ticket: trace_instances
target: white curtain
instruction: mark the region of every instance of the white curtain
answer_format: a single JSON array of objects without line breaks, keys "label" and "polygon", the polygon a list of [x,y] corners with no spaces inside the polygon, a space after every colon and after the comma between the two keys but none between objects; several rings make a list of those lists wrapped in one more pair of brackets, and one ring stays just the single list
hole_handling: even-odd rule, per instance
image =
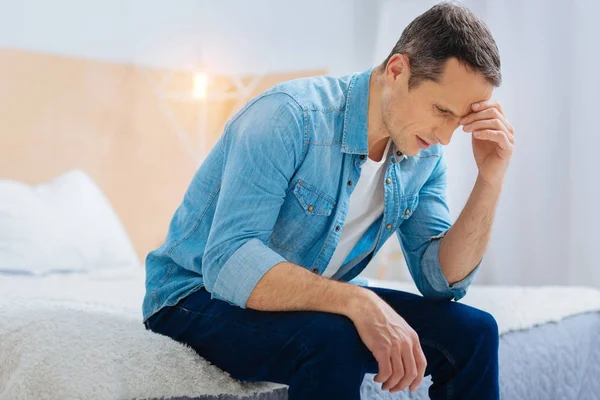
[{"label": "white curtain", "polygon": [[[516,130],[516,147],[497,214],[489,248],[476,283],[539,285],[544,284],[568,284],[600,286],[600,178],[599,174],[600,126],[600,3],[593,0],[499,0],[465,0],[465,4],[486,21],[496,39],[502,58],[503,84],[495,93]],[[454,218],[458,216],[471,190],[476,174],[469,137],[459,128],[447,150],[450,169],[449,202]],[[374,63],[381,62],[399,37],[405,24],[437,2],[417,0],[393,1],[380,2],[379,13],[380,22]],[[389,260],[398,247],[391,243],[379,260],[386,265],[386,278],[408,277],[404,267],[396,268],[397,261]]]}]

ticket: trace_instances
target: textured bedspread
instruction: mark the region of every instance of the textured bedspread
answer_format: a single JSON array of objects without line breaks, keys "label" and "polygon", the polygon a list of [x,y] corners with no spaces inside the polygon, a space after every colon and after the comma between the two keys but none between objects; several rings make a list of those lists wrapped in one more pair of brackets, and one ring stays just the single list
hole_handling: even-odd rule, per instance
[{"label": "textured bedspread", "polygon": [[[73,398],[102,399],[114,398],[231,400],[235,399],[278,400],[286,398],[285,387],[266,383],[247,384],[238,382],[197,356],[193,351],[167,338],[144,330],[139,309],[143,291],[143,271],[130,271],[125,274],[92,276],[0,277],[0,400]],[[600,391],[600,312],[600,292],[589,289],[565,288],[506,288],[474,286],[465,300],[496,315],[502,335],[501,344],[501,385],[504,399],[591,400],[598,398]],[[417,395],[402,393],[392,395],[380,391],[368,375],[363,385],[363,399],[390,399],[427,398],[425,384]]]}]

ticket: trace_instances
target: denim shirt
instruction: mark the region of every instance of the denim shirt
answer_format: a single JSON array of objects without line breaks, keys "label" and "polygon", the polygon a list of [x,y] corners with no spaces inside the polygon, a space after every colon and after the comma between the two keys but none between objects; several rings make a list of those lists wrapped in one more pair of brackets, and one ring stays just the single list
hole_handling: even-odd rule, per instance
[{"label": "denim shirt", "polygon": [[[360,177],[361,167],[368,155],[367,114],[371,69],[364,72],[343,77],[318,77],[293,80],[278,85],[251,100],[227,124],[222,135],[197,171],[171,221],[165,241],[146,257],[146,293],[143,304],[144,320],[165,306],[172,306],[203,286],[216,298],[244,308],[251,293],[262,276],[276,264],[287,261],[320,275],[325,270],[336,248],[348,213],[349,199]],[[393,145],[393,154],[386,162],[383,214],[370,226],[332,279],[349,282],[358,275],[394,232],[399,240],[411,275],[420,292],[426,297],[458,300],[464,296],[479,266],[462,281],[450,286],[441,269],[438,256],[441,239],[452,224],[445,199],[447,168],[440,144],[419,152],[418,156],[406,157]]]}]

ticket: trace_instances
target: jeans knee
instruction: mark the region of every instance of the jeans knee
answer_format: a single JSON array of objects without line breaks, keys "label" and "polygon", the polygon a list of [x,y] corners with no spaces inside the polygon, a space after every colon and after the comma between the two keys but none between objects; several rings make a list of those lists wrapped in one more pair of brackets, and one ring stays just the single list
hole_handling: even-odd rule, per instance
[{"label": "jeans knee", "polygon": [[483,342],[489,349],[491,351],[497,352],[499,344],[499,328],[497,322],[494,317],[490,313],[483,311],[478,310],[474,318],[474,322],[479,332],[479,340]]},{"label": "jeans knee", "polygon": [[466,355],[470,358],[485,360],[493,362],[498,359],[499,339],[499,330],[498,325],[495,319],[490,313],[470,307],[465,312],[462,323],[464,324],[460,332],[464,340],[465,348],[470,350]]},{"label": "jeans knee", "polygon": [[449,353],[454,354],[457,364],[462,364],[473,358],[489,359],[493,360],[498,358],[499,334],[498,325],[494,317],[489,313],[461,303],[450,302],[445,306],[443,322],[444,320],[449,336],[445,344]]}]

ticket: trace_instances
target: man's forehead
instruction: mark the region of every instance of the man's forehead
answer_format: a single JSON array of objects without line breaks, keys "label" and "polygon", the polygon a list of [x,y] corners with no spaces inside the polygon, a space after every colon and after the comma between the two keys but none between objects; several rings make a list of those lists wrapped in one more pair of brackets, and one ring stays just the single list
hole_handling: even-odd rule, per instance
[{"label": "man's forehead", "polygon": [[493,92],[493,85],[487,81],[482,74],[474,71],[454,59],[451,59],[446,63],[444,71],[437,85],[436,92],[439,101],[445,103],[446,108],[458,117],[462,117],[471,112],[471,108],[472,104],[490,99]]},{"label": "man's forehead", "polygon": [[459,117],[463,117],[472,112],[472,104],[488,100],[491,98],[493,91],[492,85],[489,85],[489,89],[485,90],[462,90],[458,89],[450,95],[443,95],[439,96],[438,104],[449,111],[455,116]]}]

